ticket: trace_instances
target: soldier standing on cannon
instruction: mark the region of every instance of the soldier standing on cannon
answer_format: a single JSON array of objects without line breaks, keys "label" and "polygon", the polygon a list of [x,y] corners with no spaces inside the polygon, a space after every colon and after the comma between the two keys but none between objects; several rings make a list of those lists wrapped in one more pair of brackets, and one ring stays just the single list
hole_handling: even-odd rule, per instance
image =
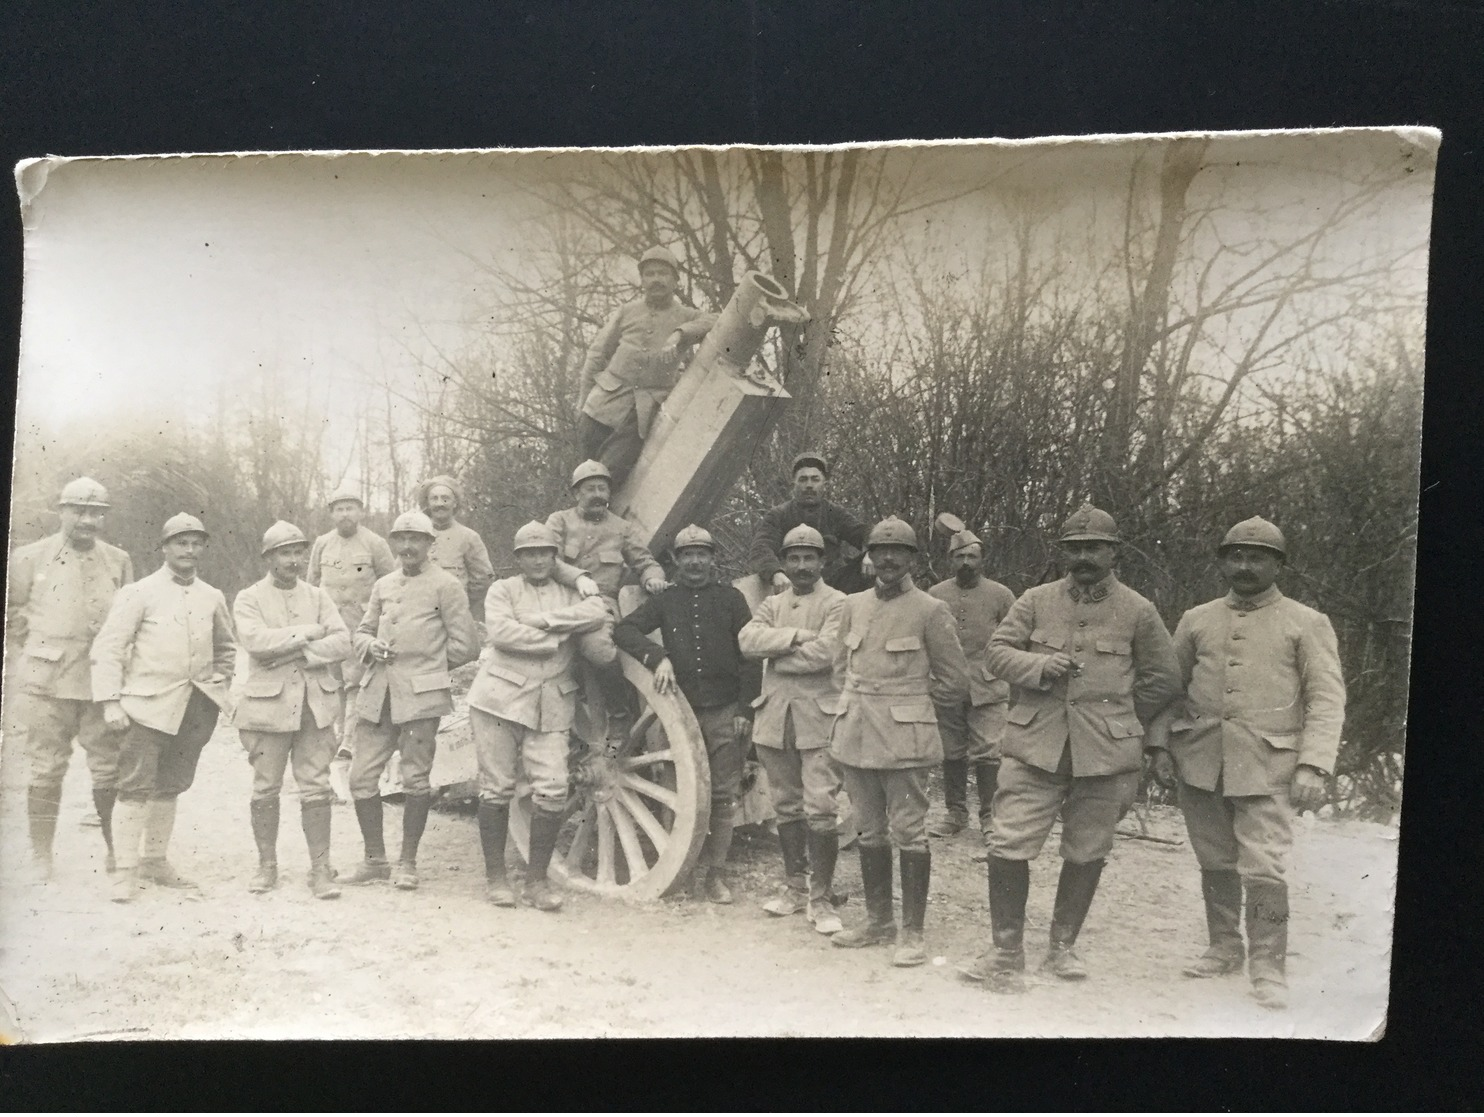
[{"label": "soldier standing on cannon", "polygon": [[481,607],[486,589],[494,581],[494,571],[486,546],[478,532],[458,520],[455,515],[466,506],[463,491],[455,479],[446,475],[439,475],[421,483],[416,492],[417,501],[423,512],[431,521],[434,535],[428,561],[452,575],[464,589],[472,608]]},{"label": "soldier standing on cannon", "polygon": [[[1170,755],[1178,772],[1180,803],[1200,868],[1209,935],[1209,949],[1183,972],[1201,979],[1241,971],[1246,953],[1254,998],[1268,1008],[1287,1005],[1286,955],[1289,910],[1286,869],[1292,843],[1291,812],[1320,807],[1339,750],[1346,696],[1334,630],[1326,615],[1284,596],[1274,583],[1288,554],[1282,531],[1256,516],[1232,527],[1218,549],[1218,564],[1230,592],[1184,613],[1173,638],[1185,694],[1151,725],[1149,744],[1169,748],[1155,754],[1162,775],[1169,775]],[[1248,949],[1245,953],[1241,930],[1244,893]]]},{"label": "soldier standing on cannon", "polygon": [[999,992],[1024,992],[1023,936],[1030,861],[1039,854],[1058,815],[1062,818],[1061,855],[1063,859],[1050,928],[1050,947],[1042,969],[1062,980],[1082,980],[1088,974],[1073,948],[1092,901],[1120,819],[1134,803],[1143,764],[1143,727],[1178,694],[1178,669],[1168,633],[1153,603],[1122,584],[1113,572],[1121,541],[1116,523],[1109,513],[1085,504],[1067,520],[1058,541],[1069,568],[1063,579],[1031,588],[1016,601],[990,641],[986,659],[990,670],[1013,685],[998,788],[993,802],[987,872],[993,946],[963,973]]},{"label": "soldier standing on cannon", "polygon": [[[324,588],[336,605],[349,632],[359,625],[376,580],[392,572],[398,564],[385,540],[360,524],[366,507],[356,490],[343,488],[332,494],[328,502],[333,528],[316,539],[309,556],[307,580],[310,585]],[[347,761],[353,751],[354,703],[364,665],[355,657],[349,655],[338,668],[343,684],[339,697],[339,716],[341,728],[341,747],[338,755]]]},{"label": "soldier standing on cannon", "polygon": [[329,776],[335,745],[334,720],[338,711],[340,686],[337,669],[351,654],[350,632],[328,591],[299,580],[309,554],[309,541],[296,526],[279,520],[266,531],[261,544],[268,576],[240,591],[232,606],[238,637],[248,656],[247,675],[233,721],[254,772],[249,814],[260,863],[247,888],[258,894],[276,888],[278,877],[276,853],[284,772],[291,760],[301,807],[301,820],[310,858],[309,888],[317,899],[332,899],[341,895],[329,860],[333,797]]},{"label": "soldier standing on cannon", "polygon": [[865,548],[868,526],[849,510],[827,499],[830,469],[827,459],[811,450],[794,457],[791,471],[793,494],[791,499],[768,510],[756,523],[748,558],[749,567],[773,593],[784,593],[791,583],[784,571],[781,552],[784,536],[797,525],[806,524],[820,533],[825,543],[822,580],[828,585],[850,594],[870,587],[859,560]]},{"label": "soldier standing on cannon", "polygon": [[837,798],[841,784],[840,770],[828,750],[831,725],[840,698],[832,677],[846,595],[820,581],[825,544],[818,530],[799,524],[783,538],[783,556],[790,587],[786,592],[764,598],[738,638],[744,656],[766,660],[752,738],[768,775],[786,877],[782,892],[763,906],[771,915],[788,916],[804,909],[817,932],[831,935],[843,929],[832,899],[832,881],[839,850]]},{"label": "soldier standing on cannon", "polygon": [[[706,530],[691,524],[677,533],[673,548],[678,567],[676,584],[649,599],[615,626],[616,645],[654,671],[654,686],[662,694],[678,688],[690,704],[700,725],[709,761],[711,785],[710,828],[697,870],[697,890],[713,903],[726,904],[734,901],[723,874],[732,838],[735,810],[740,794],[752,699],[757,697],[759,670],[742,656],[737,636],[751,618],[745,599],[737,588],[716,582],[714,566],[715,542]],[[658,627],[665,641],[662,647],[644,636]]]},{"label": "soldier standing on cannon", "polygon": [[648,594],[657,595],[669,585],[663,569],[643,543],[636,526],[610,511],[612,475],[604,463],[589,459],[576,467],[569,482],[576,502],[574,506],[551,513],[545,524],[555,537],[558,554],[554,575],[557,581],[601,596],[610,618],[602,627],[580,637],[582,657],[595,666],[608,712],[607,736],[611,739],[622,739],[636,716],[630,690],[617,665],[617,648],[613,641],[613,626],[619,617],[617,595],[625,569],[632,571]]},{"label": "soldier standing on cannon", "polygon": [[718,317],[685,305],[677,299],[681,271],[676,257],[662,246],[646,250],[639,262],[639,278],[644,297],[622,305],[607,319],[590,346],[581,373],[581,411],[579,434],[584,457],[601,461],[611,471],[614,488],[622,484],[637,461],[655,415],[677,380],[683,353],[705,336]]},{"label": "soldier standing on cannon", "polygon": [[105,724],[124,733],[120,746],[118,792],[113,818],[117,868],[110,897],[117,903],[133,900],[139,879],[170,888],[195,887],[169,864],[166,853],[175,822],[177,797],[192,785],[200,753],[214,732],[220,711],[231,711],[229,689],[236,653],[231,617],[223,594],[197,577],[197,564],[210,539],[201,521],[184,512],[167,519],[160,537],[164,563],[158,570],[117,594],[91,650],[93,700],[102,704]]},{"label": "soldier standing on cannon", "polygon": [[[436,533],[429,517],[420,512],[405,512],[394,523],[388,539],[402,566],[375,583],[364,615],[353,636],[355,652],[367,665],[355,708],[362,722],[350,774],[351,791],[365,846],[365,860],[346,881],[355,884],[391,879],[396,888],[417,889],[416,852],[425,828],[431,800],[430,778],[440,717],[453,711],[450,671],[477,658],[480,642],[464,589],[455,577],[429,560]],[[394,751],[400,750],[404,793],[402,846],[395,873],[388,864],[384,844],[382,800],[377,782]]]},{"label": "soldier standing on cannon", "polygon": [[516,900],[506,880],[505,851],[510,809],[520,764],[533,791],[528,870],[522,898],[540,911],[556,911],[563,903],[546,878],[569,792],[569,735],[574,719],[579,685],[573,671],[576,637],[611,623],[602,598],[583,595],[551,578],[559,554],[556,534],[546,525],[533,521],[515,532],[513,551],[521,574],[494,582],[486,598],[486,640],[492,653],[483,662],[469,692],[469,708],[479,765],[479,828],[486,869],[486,896],[495,906],[514,907]]},{"label": "soldier standing on cannon", "polygon": [[965,530],[953,535],[948,546],[954,576],[931,587],[928,593],[947,604],[956,622],[960,642],[969,666],[969,698],[962,704],[938,707],[938,720],[944,748],[943,775],[945,816],[928,830],[931,837],[952,837],[968,825],[968,771],[972,764],[977,787],[981,833],[988,834],[993,797],[996,789],[1010,685],[995,676],[985,663],[988,641],[1015,601],[1009,588],[983,575],[984,547],[975,533]]},{"label": "soldier standing on cannon", "polygon": [[902,901],[902,934],[892,964],[912,967],[927,962],[923,936],[931,863],[926,822],[928,772],[944,757],[934,708],[966,702],[969,692],[967,667],[949,608],[915,586],[909,571],[919,549],[912,527],[894,516],[877,523],[865,540],[877,579],[874,588],[847,597],[834,673],[841,691],[840,714],[834,724],[830,749],[843,768],[844,783],[857,819],[861,872],[868,919],[864,925],[835,934],[830,941],[840,947],[865,947],[898,940],[892,896],[892,845],[899,851]]},{"label": "soldier standing on cannon", "polygon": [[76,739],[83,747],[91,776],[93,799],[102,827],[110,873],[114,865],[112,818],[116,794],[121,733],[105,723],[102,707],[92,701],[89,650],[119,589],[134,580],[128,553],[97,538],[110,503],[104,486],[85,476],[68,483],[59,496],[61,531],[15,550],[9,563],[6,625],[9,723],[20,728],[29,746],[32,773],[27,802],[30,841],[37,874],[42,880],[51,876],[54,838],[60,809],[62,785]]}]

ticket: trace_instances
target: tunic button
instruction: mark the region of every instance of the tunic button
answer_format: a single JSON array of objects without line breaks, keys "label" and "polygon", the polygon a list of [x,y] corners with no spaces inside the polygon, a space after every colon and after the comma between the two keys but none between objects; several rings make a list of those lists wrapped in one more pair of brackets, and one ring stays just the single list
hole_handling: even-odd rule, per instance
[{"label": "tunic button", "polygon": [[1085,619],[1078,622],[1080,627],[1086,627],[1088,623]]},{"label": "tunic button", "polygon": [[1069,701],[1068,705],[1075,705],[1077,704],[1077,700],[1073,699]]},{"label": "tunic button", "polygon": [[1083,650],[1083,646],[1081,644],[1077,644],[1073,647],[1075,651],[1079,651]]},{"label": "tunic button", "polygon": [[1241,662],[1232,658],[1228,663],[1229,666],[1240,666]]},{"label": "tunic button", "polygon": [[1234,693],[1235,688],[1228,687],[1225,692],[1229,694]]},{"label": "tunic button", "polygon": [[1237,617],[1245,618],[1248,614],[1245,612],[1239,612]]}]

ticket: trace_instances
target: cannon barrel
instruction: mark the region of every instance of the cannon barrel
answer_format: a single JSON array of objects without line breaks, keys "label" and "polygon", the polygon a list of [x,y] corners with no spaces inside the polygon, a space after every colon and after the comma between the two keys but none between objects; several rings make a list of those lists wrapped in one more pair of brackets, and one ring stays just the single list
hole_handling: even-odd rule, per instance
[{"label": "cannon barrel", "polygon": [[638,525],[652,550],[666,549],[681,526],[708,520],[747,465],[752,449],[792,399],[780,383],[764,374],[748,375],[750,367],[771,325],[807,322],[809,313],[791,301],[782,285],[755,270],[746,274],[656,416],[637,464],[612,501],[614,511]]}]

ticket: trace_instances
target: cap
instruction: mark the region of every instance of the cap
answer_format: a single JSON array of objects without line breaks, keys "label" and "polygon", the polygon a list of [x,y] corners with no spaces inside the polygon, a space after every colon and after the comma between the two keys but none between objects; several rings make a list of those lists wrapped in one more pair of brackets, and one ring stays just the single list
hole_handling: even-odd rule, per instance
[{"label": "cap", "polygon": [[705,547],[715,552],[715,543],[710,533],[696,525],[692,524],[680,530],[677,534],[671,549],[676,552],[686,547]]},{"label": "cap", "polygon": [[589,459],[579,464],[572,473],[568,488],[575,488],[584,481],[593,478],[602,478],[612,483],[612,477],[607,466],[600,461]]},{"label": "cap", "polygon": [[395,535],[401,533],[409,533],[422,534],[432,538],[437,538],[431,521],[426,514],[419,511],[408,511],[398,515],[387,535]]},{"label": "cap", "polygon": [[679,260],[666,248],[662,246],[656,246],[649,249],[639,258],[638,267],[641,272],[645,264],[652,261],[657,261],[665,264],[671,268],[678,278],[680,271]]},{"label": "cap", "polygon": [[1066,520],[1057,542],[1089,541],[1113,543],[1122,543],[1116,522],[1111,515],[1085,501],[1082,506]]},{"label": "cap", "polygon": [[908,547],[918,551],[918,546],[915,531],[910,525],[893,515],[877,523],[871,530],[866,542],[867,549],[880,545],[896,545]]},{"label": "cap", "polygon": [[786,533],[782,541],[782,551],[787,552],[790,548],[803,547],[813,548],[823,553],[826,549],[823,537],[817,530],[806,524],[799,524]]},{"label": "cap", "polygon": [[790,475],[796,473],[804,465],[814,465],[828,478],[830,470],[828,461],[823,455],[815,451],[805,451],[795,456],[792,462]]},{"label": "cap", "polygon": [[971,531],[966,529],[957,532],[950,538],[948,553],[953,554],[972,545],[978,545],[982,547],[982,540]]},{"label": "cap", "polygon": [[1256,546],[1275,551],[1286,558],[1287,552],[1285,536],[1278,527],[1265,519],[1254,516],[1233,526],[1227,533],[1218,548],[1218,554],[1227,547],[1237,545]]},{"label": "cap", "polygon": [[365,502],[358,491],[348,486],[343,486],[330,495],[326,503],[326,507],[332,507],[338,503],[346,501],[353,501],[365,508]]},{"label": "cap", "polygon": [[543,523],[533,520],[517,530],[514,536],[513,551],[518,552],[522,550],[548,548],[556,551],[558,543],[555,533]]},{"label": "cap", "polygon": [[160,539],[161,544],[178,535],[195,532],[209,538],[209,534],[200,520],[190,514],[182,512],[169,518],[165,523],[162,529]]},{"label": "cap", "polygon": [[58,503],[62,506],[110,508],[106,487],[100,483],[85,476],[70,481],[62,488]]},{"label": "cap", "polygon": [[416,499],[419,507],[426,508],[428,499],[428,495],[433,487],[441,485],[448,488],[454,495],[456,508],[462,508],[465,504],[463,491],[459,484],[451,475],[437,475],[420,483],[416,491]]},{"label": "cap", "polygon": [[285,521],[279,520],[272,525],[265,533],[262,540],[261,554],[265,556],[271,551],[286,546],[294,544],[307,544],[308,540],[300,529],[294,525]]}]

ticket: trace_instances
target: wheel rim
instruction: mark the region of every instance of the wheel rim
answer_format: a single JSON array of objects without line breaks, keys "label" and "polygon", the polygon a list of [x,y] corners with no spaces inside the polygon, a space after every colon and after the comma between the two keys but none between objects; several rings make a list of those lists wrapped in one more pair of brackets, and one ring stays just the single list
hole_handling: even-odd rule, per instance
[{"label": "wheel rim", "polygon": [[[638,899],[651,899],[666,895],[684,881],[697,860],[709,826],[710,778],[700,727],[688,704],[680,694],[661,695],[653,690],[651,673],[624,653],[620,656],[625,676],[635,687],[644,708],[622,742],[611,744],[605,740],[606,714],[598,688],[589,686],[572,734],[586,751],[572,766],[572,787],[550,868],[551,877],[571,889]],[[512,834],[522,855],[528,857],[530,790],[522,781],[518,788],[517,810],[512,813]]]}]

